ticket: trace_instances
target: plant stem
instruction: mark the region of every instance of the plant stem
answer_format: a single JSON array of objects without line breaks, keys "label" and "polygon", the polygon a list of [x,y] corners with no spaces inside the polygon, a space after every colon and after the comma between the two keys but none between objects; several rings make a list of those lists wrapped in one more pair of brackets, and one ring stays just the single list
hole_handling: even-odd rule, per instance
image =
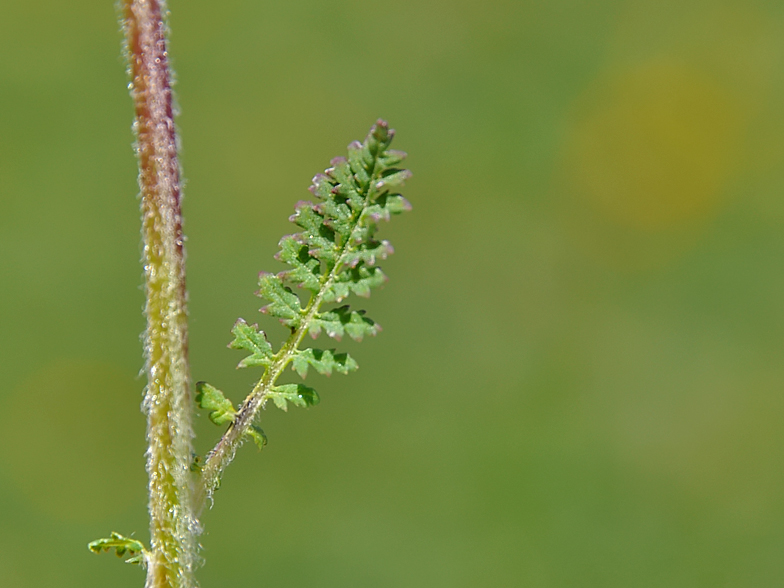
[{"label": "plant stem", "polygon": [[189,365],[187,355],[188,348],[184,253],[180,205],[181,194],[176,132],[173,117],[171,79],[168,65],[164,0],[123,0],[122,14],[132,81],[131,92],[134,101],[142,217],[143,257],[146,282],[146,308],[147,326],[144,339],[144,349],[148,381],[143,407],[148,419],[147,469],[149,476],[149,510],[151,521],[151,548],[148,558],[147,588],[190,588],[196,585],[193,575],[198,524],[193,512],[190,467],[192,456],[192,433]]}]

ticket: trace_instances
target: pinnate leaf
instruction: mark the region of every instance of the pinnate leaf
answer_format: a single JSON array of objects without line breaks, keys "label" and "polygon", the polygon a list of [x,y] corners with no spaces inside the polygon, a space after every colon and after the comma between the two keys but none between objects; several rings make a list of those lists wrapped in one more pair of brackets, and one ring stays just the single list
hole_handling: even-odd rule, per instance
[{"label": "pinnate leaf", "polygon": [[[274,385],[281,371],[290,361],[293,369],[304,379],[312,366],[319,374],[348,373],[359,368],[352,357],[334,350],[298,349],[307,331],[315,338],[322,332],[337,340],[346,335],[357,341],[382,329],[361,310],[352,310],[346,305],[321,312],[323,303],[340,302],[352,294],[368,296],[373,288],[382,285],[387,278],[377,265],[395,251],[389,242],[375,238],[379,222],[412,207],[398,192],[412,174],[399,167],[406,157],[404,152],[388,149],[395,134],[385,121],[379,119],[362,142],[355,141],[348,145],[348,157],[334,157],[326,170],[314,176],[310,188],[314,201],[299,201],[290,219],[301,231],[281,238],[276,258],[289,267],[277,274],[261,272],[257,295],[267,301],[260,311],[276,318],[292,331],[278,352],[274,353],[264,332],[240,319],[232,330],[234,338],[229,347],[250,353],[237,367],[257,366],[266,368],[264,375],[243,405],[242,414],[250,418],[237,419],[237,409],[220,391],[205,383],[197,384],[197,401],[214,423],[244,427],[241,434],[252,439],[260,449],[268,442],[263,431],[251,423],[257,406],[253,401],[261,399],[262,407],[268,399],[285,411],[290,403],[304,407],[318,403],[319,397],[313,389],[301,384]],[[305,307],[293,287],[302,288],[311,295]],[[211,460],[224,459],[223,453],[213,453],[206,459]],[[214,485],[219,482],[219,475],[209,482]]]}]

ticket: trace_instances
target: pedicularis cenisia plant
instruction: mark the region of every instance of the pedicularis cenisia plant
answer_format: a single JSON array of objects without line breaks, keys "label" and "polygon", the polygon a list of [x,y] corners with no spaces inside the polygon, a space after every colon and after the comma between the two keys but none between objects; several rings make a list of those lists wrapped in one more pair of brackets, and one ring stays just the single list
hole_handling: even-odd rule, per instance
[{"label": "pedicularis cenisia plant", "polygon": [[[389,149],[394,133],[382,119],[373,126],[365,140],[348,145],[348,158],[334,158],[325,173],[314,176],[310,189],[317,202],[298,202],[291,220],[302,231],[282,238],[276,258],[291,268],[278,274],[260,273],[258,295],[268,302],[260,311],[281,321],[290,335],[276,352],[259,326],[239,319],[232,329],[234,338],[228,346],[248,353],[237,367],[262,369],[261,378],[238,408],[218,389],[204,382],[197,383],[192,396],[188,348],[184,254],[181,209],[181,187],[166,40],[165,3],[161,0],[123,0],[122,12],[134,105],[141,198],[147,326],[144,338],[147,384],[143,405],[147,420],[150,532],[150,545],[117,533],[89,544],[93,552],[114,550],[118,556],[130,555],[127,561],[147,567],[146,588],[188,588],[197,586],[194,576],[198,556],[199,515],[219,485],[222,473],[243,441],[251,439],[261,448],[267,439],[255,422],[268,401],[285,411],[289,404],[304,407],[318,403],[318,393],[303,384],[277,384],[277,380],[289,364],[303,379],[311,367],[320,374],[347,373],[358,368],[355,360],[345,353],[302,346],[306,333],[315,339],[322,333],[339,340],[344,334],[358,341],[381,330],[366,314],[341,303],[352,293],[364,297],[387,279],[376,264],[393,251],[389,242],[375,239],[377,223],[411,207],[397,191],[410,176],[410,171],[398,168],[406,154]],[[228,428],[212,450],[201,460],[193,452],[192,414],[197,406],[208,412],[211,422]],[[304,306],[299,292],[308,296]]]}]

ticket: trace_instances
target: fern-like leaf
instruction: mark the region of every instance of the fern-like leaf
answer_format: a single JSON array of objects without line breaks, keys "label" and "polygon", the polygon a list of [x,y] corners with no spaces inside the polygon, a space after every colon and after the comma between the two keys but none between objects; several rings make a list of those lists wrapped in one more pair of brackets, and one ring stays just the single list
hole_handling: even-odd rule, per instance
[{"label": "fern-like leaf", "polygon": [[[412,173],[399,167],[407,155],[389,148],[395,133],[384,120],[378,120],[362,143],[355,141],[348,146],[348,157],[334,157],[329,168],[313,177],[310,189],[315,201],[299,201],[290,219],[301,231],[282,238],[275,258],[289,267],[276,274],[261,272],[257,295],[266,301],[260,312],[277,319],[291,331],[278,353],[274,353],[264,333],[240,319],[233,328],[234,339],[229,347],[246,351],[251,354],[240,362],[239,367],[264,367],[264,373],[239,410],[231,412],[219,398],[202,408],[211,410],[210,419],[232,423],[221,441],[208,456],[203,469],[205,492],[209,495],[219,482],[220,475],[244,435],[254,435],[253,420],[258,410],[269,400],[285,411],[289,403],[306,407],[317,403],[319,397],[313,389],[301,384],[276,385],[277,379],[288,364],[304,379],[311,367],[321,374],[346,373],[357,369],[357,363],[345,353],[312,348],[299,349],[307,332],[315,339],[322,333],[337,340],[346,335],[357,341],[382,329],[363,312],[340,303],[353,293],[366,298],[372,289],[382,285],[387,278],[377,264],[394,252],[390,242],[375,238],[379,222],[412,208],[399,191]],[[258,436],[253,438],[262,447],[267,438]],[[333,308],[322,309],[322,304],[339,303]]]}]

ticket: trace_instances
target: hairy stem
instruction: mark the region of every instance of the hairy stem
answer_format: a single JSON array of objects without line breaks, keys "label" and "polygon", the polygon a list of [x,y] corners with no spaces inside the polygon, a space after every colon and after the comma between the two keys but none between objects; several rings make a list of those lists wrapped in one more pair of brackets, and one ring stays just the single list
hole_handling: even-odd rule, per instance
[{"label": "hairy stem", "polygon": [[143,258],[146,281],[146,308],[147,326],[144,339],[144,348],[148,381],[143,406],[148,419],[147,469],[149,476],[149,510],[151,521],[151,548],[147,558],[148,570],[146,588],[190,588],[196,585],[193,575],[198,524],[193,512],[191,480],[189,468],[192,457],[192,437],[189,365],[187,355],[188,348],[184,253],[180,205],[181,194],[176,132],[173,117],[172,93],[166,44],[165,2],[161,0],[123,0],[122,14],[132,81],[131,92],[134,101],[142,217]]},{"label": "hairy stem", "polygon": [[376,164],[368,173],[371,177],[368,189],[364,196],[364,206],[354,219],[351,235],[344,244],[333,267],[322,276],[318,292],[312,295],[306,307],[302,312],[302,319],[298,328],[294,329],[276,355],[273,363],[265,371],[261,378],[241,405],[233,422],[208,456],[202,468],[202,482],[197,489],[195,503],[198,512],[219,485],[221,476],[225,468],[232,460],[236,451],[255,419],[259,408],[263,406],[269,393],[283,371],[293,358],[323,302],[324,297],[343,267],[345,260],[355,247],[355,234],[358,229],[365,209],[371,201],[378,176]]}]

